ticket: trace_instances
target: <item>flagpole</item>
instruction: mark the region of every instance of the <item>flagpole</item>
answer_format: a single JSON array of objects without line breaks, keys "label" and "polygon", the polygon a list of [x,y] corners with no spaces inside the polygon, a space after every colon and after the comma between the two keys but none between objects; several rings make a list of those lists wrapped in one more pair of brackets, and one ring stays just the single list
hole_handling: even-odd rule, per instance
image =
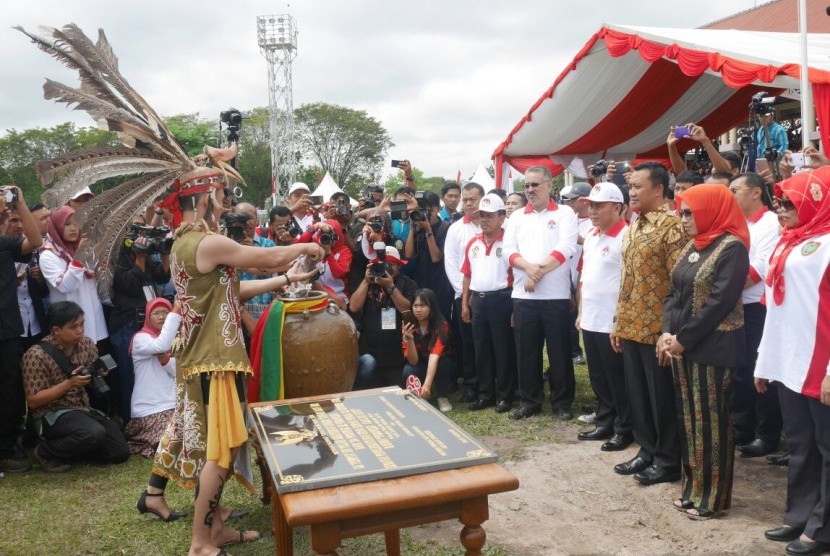
[{"label": "flagpole", "polygon": [[810,85],[808,75],[807,29],[806,0],[799,0],[798,6],[799,10],[800,54],[801,76],[800,74],[801,100],[802,142],[802,148],[809,146],[813,146],[811,139],[811,135],[813,130],[814,110]]}]

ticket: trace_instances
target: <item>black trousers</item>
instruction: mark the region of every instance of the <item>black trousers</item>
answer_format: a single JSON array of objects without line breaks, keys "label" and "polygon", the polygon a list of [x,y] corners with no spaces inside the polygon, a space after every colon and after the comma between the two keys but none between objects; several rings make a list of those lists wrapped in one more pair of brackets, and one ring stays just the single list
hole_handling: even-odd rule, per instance
[{"label": "black trousers", "polygon": [[515,368],[515,345],[512,328],[510,322],[513,309],[513,302],[510,289],[496,292],[479,293],[473,292],[471,298],[472,320],[471,325],[475,348],[475,366],[478,376],[478,399],[490,401],[495,400],[512,402],[516,385]]},{"label": "black trousers", "polygon": [[631,435],[630,413],[626,389],[623,356],[612,349],[610,341],[610,334],[606,333],[582,330],[590,383],[598,399],[598,405],[595,424],[599,428],[613,427],[614,432],[618,434]]},{"label": "black trousers", "polygon": [[478,389],[478,375],[475,368],[475,346],[471,324],[464,323],[461,318],[461,298],[459,297],[454,299],[453,306],[453,318],[456,321],[457,331],[461,340],[460,344],[455,345],[457,355],[456,360],[460,359],[459,363],[461,374],[465,391],[469,391],[475,394]]},{"label": "black trousers", "polygon": [[118,463],[128,460],[129,454],[128,445],[117,423],[94,411],[73,410],[61,415],[51,427],[44,420],[43,427],[43,442],[40,449],[45,457],[52,459],[70,459],[83,458],[105,462]]},{"label": "black trousers", "polygon": [[790,526],[804,527],[804,534],[815,540],[830,544],[830,426],[830,406],[824,405],[817,399],[805,396],[779,384],[778,393],[789,455],[787,497],[783,523]]},{"label": "black trousers", "polygon": [[542,370],[543,359],[542,354],[543,346],[547,345],[547,352],[550,364],[549,382],[551,395],[551,404],[554,410],[569,409],[575,397],[575,382],[571,348],[569,300],[537,300],[513,299],[516,348],[518,363],[519,390],[521,407],[540,408],[544,399],[544,392]]},{"label": "black trousers", "polygon": [[5,458],[14,455],[16,440],[21,433],[25,408],[25,400],[20,363],[19,338],[13,338],[5,340],[0,340],[0,458]]},{"label": "black trousers", "polygon": [[746,364],[737,368],[733,383],[732,415],[735,429],[736,444],[746,444],[757,438],[771,444],[778,445],[781,438],[782,420],[777,391],[778,384],[771,381],[765,394],[757,394],[754,385],[754,373],[758,350],[763,332],[766,309],[761,303],[744,304],[746,345],[745,360]]},{"label": "black trousers", "polygon": [[665,469],[678,469],[680,465],[680,449],[674,386],[671,367],[658,365],[654,344],[645,344],[628,340],[623,340],[623,354],[626,389],[628,396],[632,429],[635,441],[640,445],[639,455]]}]

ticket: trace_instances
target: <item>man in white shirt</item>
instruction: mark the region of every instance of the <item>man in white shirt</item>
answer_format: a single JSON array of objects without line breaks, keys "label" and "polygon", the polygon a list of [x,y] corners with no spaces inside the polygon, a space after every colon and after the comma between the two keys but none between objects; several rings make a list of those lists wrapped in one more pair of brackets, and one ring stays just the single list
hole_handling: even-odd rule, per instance
[{"label": "man in white shirt", "polygon": [[467,244],[463,266],[462,321],[471,323],[475,346],[475,367],[478,374],[478,399],[470,405],[469,409],[475,411],[494,406],[497,413],[510,411],[515,389],[515,348],[511,326],[512,308],[512,271],[503,250],[504,225],[506,210],[503,200],[498,195],[491,193],[482,198],[479,207],[481,232]]},{"label": "man in white shirt", "polygon": [[624,199],[621,189],[611,182],[596,183],[587,199],[583,201],[589,208],[589,218],[594,227],[586,234],[583,246],[583,262],[578,297],[578,313],[576,325],[582,332],[587,360],[590,383],[598,399],[595,430],[577,434],[580,440],[609,440],[601,445],[602,451],[616,451],[624,449],[633,441],[625,382],[623,356],[612,349],[610,338],[620,287],[622,267],[622,241],[627,227],[622,216],[625,210]]},{"label": "man in white shirt", "polygon": [[761,302],[764,291],[764,283],[769,265],[769,260],[781,234],[777,215],[768,209],[764,200],[767,186],[759,175],[754,173],[745,173],[736,177],[729,186],[747,221],[750,235],[750,271],[743,294],[743,300],[746,340],[745,364],[737,368],[733,381],[732,416],[735,429],[735,443],[743,457],[759,457],[776,451],[780,442],[783,424],[775,382],[771,383],[764,394],[757,394],[754,385],[754,372],[758,349],[761,340],[767,310]]},{"label": "man in white shirt", "polygon": [[313,211],[314,207],[309,197],[310,191],[307,185],[301,182],[296,182],[290,186],[288,196],[288,206],[292,214],[293,219],[299,227],[300,231],[304,232],[314,224],[314,220]]},{"label": "man in white shirt", "polygon": [[481,231],[479,225],[479,203],[485,193],[482,186],[471,181],[462,187],[461,204],[465,216],[451,225],[447,232],[444,247],[444,261],[445,271],[455,294],[451,323],[459,368],[461,369],[464,386],[464,392],[460,400],[463,404],[477,401],[478,377],[475,367],[475,352],[471,325],[461,320],[461,298],[463,287],[463,275],[461,271],[466,245]]},{"label": "man in white shirt", "polygon": [[549,375],[552,408],[555,417],[564,420],[572,419],[570,409],[575,393],[575,381],[570,345],[570,320],[569,316],[571,292],[570,259],[575,250],[578,236],[576,214],[569,207],[557,205],[550,197],[552,178],[550,170],[542,166],[534,166],[527,170],[525,177],[525,187],[528,203],[523,210],[514,211],[505,229],[504,251],[514,271],[513,293],[515,334],[518,365],[520,407],[510,415],[514,420],[524,419],[541,412],[544,396],[542,372],[542,348],[546,344],[551,369]]},{"label": "man in white shirt", "polygon": [[[574,291],[576,291],[582,266],[583,244],[586,237],[594,228],[589,217],[587,197],[591,194],[592,188],[587,182],[578,182],[566,187],[561,192],[560,196],[563,203],[574,210],[577,216],[578,236],[577,245],[574,254],[571,258],[571,275]],[[573,326],[571,332],[571,353],[575,364],[585,364],[583,351],[580,345],[579,331]],[[572,322],[576,321],[576,311],[572,316]]]}]

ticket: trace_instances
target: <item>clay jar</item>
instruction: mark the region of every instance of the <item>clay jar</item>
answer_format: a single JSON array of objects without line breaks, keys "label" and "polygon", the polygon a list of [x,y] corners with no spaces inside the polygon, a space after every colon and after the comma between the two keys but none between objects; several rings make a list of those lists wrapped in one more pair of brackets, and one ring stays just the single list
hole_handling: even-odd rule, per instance
[{"label": "clay jar", "polygon": [[300,299],[280,298],[286,305],[286,312],[282,340],[284,386],[286,399],[351,391],[355,379],[358,355],[358,334],[352,318],[332,303],[322,310],[293,313],[287,311],[292,301],[305,301],[318,294],[321,300],[326,294],[312,292],[312,297]]}]

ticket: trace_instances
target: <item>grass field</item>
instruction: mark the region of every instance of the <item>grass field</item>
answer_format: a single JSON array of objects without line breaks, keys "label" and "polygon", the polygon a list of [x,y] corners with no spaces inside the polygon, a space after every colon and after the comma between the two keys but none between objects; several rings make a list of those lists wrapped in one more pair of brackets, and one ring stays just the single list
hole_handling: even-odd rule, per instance
[{"label": "grass field", "polygon": [[[53,475],[43,473],[36,468],[26,474],[7,474],[0,482],[0,556],[33,556],[69,555],[98,556],[121,555],[185,555],[189,545],[191,520],[186,518],[170,524],[163,523],[153,517],[138,515],[135,504],[149,476],[151,461],[133,456],[126,464],[109,466],[77,465],[68,473]],[[471,413],[462,404],[454,403],[455,409],[448,415],[469,432],[485,440],[509,439],[508,448],[499,450],[502,461],[521,458],[524,447],[558,441],[551,432],[549,406],[544,416],[519,422],[489,410]],[[233,556],[274,555],[274,544],[271,535],[271,507],[262,505],[233,480],[225,490],[223,504],[252,511],[233,526],[263,531],[263,540],[229,548]],[[462,553],[461,545],[444,546],[432,541],[416,541],[404,530],[402,534],[402,554],[417,556],[448,556]],[[383,535],[374,535],[346,541],[338,553],[344,556],[365,556],[383,553]],[[585,366],[576,366],[577,394],[573,409],[578,414],[580,405],[593,400]],[[171,484],[167,496],[171,508],[192,512],[192,492]],[[302,556],[311,554],[304,528],[295,531],[295,554]],[[507,552],[488,542],[484,553],[489,556],[507,556]],[[258,488],[260,479],[254,471]]]}]

